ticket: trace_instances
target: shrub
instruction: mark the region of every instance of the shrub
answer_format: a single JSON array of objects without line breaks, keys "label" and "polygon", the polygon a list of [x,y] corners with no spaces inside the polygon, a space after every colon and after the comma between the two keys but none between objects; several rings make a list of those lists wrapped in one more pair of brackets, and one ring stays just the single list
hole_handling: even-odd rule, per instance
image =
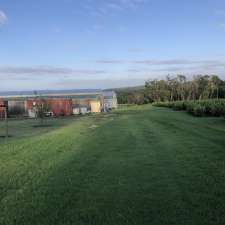
[{"label": "shrub", "polygon": [[174,109],[179,111],[184,110],[186,110],[186,106],[185,102],[182,101],[178,101],[174,103],[173,108]]},{"label": "shrub", "polygon": [[194,114],[194,109],[195,103],[193,102],[187,102],[186,105],[186,109],[188,113]]},{"label": "shrub", "polygon": [[209,100],[189,101],[185,101],[165,102],[161,102],[155,103],[152,105],[156,106],[165,107],[171,108],[175,110],[186,110],[187,112],[192,114],[196,116],[225,116],[225,99],[214,100],[212,99],[213,100]]},{"label": "shrub", "polygon": [[151,105],[155,106],[160,107],[170,107],[170,103],[168,102],[155,102]]},{"label": "shrub", "polygon": [[216,102],[215,103],[211,105],[210,110],[209,108],[210,115],[215,116],[221,116],[225,115],[225,105],[221,102],[222,103]]},{"label": "shrub", "polygon": [[200,104],[195,104],[193,108],[193,115],[200,117],[205,115],[206,110],[205,106],[203,106]]}]

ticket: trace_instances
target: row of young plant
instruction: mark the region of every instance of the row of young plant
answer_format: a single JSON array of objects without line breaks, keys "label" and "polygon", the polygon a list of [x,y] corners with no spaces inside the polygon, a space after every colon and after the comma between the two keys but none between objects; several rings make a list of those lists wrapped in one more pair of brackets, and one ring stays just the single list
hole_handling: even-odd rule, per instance
[{"label": "row of young plant", "polygon": [[166,107],[171,108],[175,110],[184,110],[190,113],[195,116],[217,116],[217,117],[221,116],[225,116],[225,99],[220,99],[216,100],[204,100],[188,101],[184,101],[164,102],[157,102],[152,104],[155,106],[162,107]]}]

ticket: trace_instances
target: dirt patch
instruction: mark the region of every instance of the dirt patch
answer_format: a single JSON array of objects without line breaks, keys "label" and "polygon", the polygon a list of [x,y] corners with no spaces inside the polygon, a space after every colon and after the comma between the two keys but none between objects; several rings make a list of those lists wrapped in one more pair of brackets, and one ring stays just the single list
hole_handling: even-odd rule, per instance
[{"label": "dirt patch", "polygon": [[94,124],[89,127],[91,129],[96,129],[98,126]]}]

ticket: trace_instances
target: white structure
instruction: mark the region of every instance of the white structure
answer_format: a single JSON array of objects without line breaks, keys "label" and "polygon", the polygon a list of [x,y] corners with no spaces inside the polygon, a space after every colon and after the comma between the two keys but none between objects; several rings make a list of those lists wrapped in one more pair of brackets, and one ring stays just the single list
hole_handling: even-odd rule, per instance
[{"label": "white structure", "polygon": [[80,113],[83,114],[83,115],[88,113],[88,108],[86,107],[82,107],[84,106],[80,107]]},{"label": "white structure", "polygon": [[34,110],[30,109],[28,111],[28,116],[31,118],[36,118],[36,112]]},{"label": "white structure", "polygon": [[91,108],[91,112],[94,113],[100,113],[101,111],[101,102],[99,101],[93,100],[90,102]]},{"label": "white structure", "polygon": [[73,108],[73,114],[75,115],[79,115],[80,113],[80,108],[76,107],[78,108]]},{"label": "white structure", "polygon": [[104,103],[104,107],[105,111],[113,109],[116,109],[118,106],[117,100],[117,96],[115,92],[113,91],[104,91],[103,93]]}]

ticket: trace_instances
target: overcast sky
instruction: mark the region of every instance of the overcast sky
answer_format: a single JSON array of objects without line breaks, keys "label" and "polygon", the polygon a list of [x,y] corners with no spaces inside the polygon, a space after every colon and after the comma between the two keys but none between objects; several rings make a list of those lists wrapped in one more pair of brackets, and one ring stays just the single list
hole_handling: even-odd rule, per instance
[{"label": "overcast sky", "polygon": [[168,73],[172,76],[182,73],[190,77],[196,74],[218,74],[221,78],[225,79],[225,0],[219,0],[92,0],[0,0],[0,91],[20,90],[55,89],[88,88],[103,88],[127,86],[131,86],[143,84],[145,80],[165,77]]}]

